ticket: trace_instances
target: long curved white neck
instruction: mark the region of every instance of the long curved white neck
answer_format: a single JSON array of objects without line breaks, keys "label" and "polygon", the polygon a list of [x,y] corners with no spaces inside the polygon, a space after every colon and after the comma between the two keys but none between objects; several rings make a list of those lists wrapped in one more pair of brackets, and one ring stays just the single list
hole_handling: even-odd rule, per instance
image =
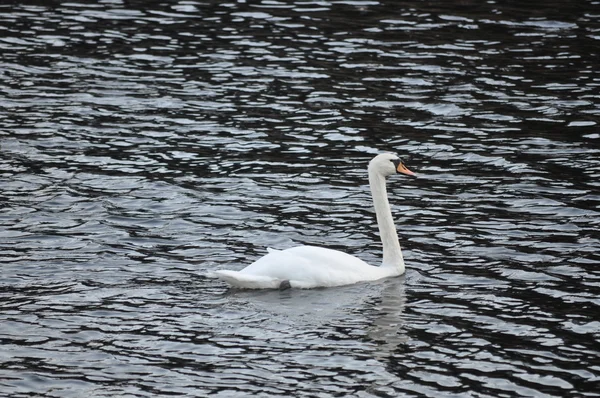
[{"label": "long curved white neck", "polygon": [[392,216],[387,196],[386,183],[385,177],[374,170],[369,168],[369,182],[381,239],[383,247],[383,256],[382,267],[390,267],[397,268],[400,274],[404,272],[405,267],[397,233]]}]

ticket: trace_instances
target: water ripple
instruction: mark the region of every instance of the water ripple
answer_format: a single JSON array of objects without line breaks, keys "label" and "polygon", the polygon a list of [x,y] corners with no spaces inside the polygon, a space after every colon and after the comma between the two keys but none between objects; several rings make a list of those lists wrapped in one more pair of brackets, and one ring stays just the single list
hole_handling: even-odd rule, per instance
[{"label": "water ripple", "polygon": [[[600,374],[597,364],[600,240],[595,236],[600,222],[597,47],[600,16],[594,1],[509,4],[502,2],[451,4],[343,0],[311,2],[209,3],[185,2],[23,4],[0,5],[0,119],[0,291],[1,389],[11,396],[155,396],[174,395],[249,396],[482,396],[581,397],[595,395]],[[407,275],[397,279],[323,290],[259,292],[236,291],[202,275],[214,269],[240,269],[267,250],[308,243],[344,250],[376,265],[381,254],[364,170],[369,158],[382,150],[398,151],[419,176],[417,180],[390,179],[388,189],[407,264]]]}]

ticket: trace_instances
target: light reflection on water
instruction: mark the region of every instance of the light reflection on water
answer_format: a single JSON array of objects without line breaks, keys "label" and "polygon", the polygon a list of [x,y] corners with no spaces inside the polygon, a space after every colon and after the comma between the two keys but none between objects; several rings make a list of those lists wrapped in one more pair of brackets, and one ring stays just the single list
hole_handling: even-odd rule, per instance
[{"label": "light reflection on water", "polygon": [[[152,395],[277,396],[589,396],[596,393],[599,331],[598,310],[599,144],[598,6],[594,2],[492,3],[277,2],[256,3],[132,2],[0,5],[0,91],[0,199],[1,390],[12,396],[148,396]],[[390,179],[388,189],[408,269],[402,278],[331,289],[262,292],[232,291],[203,274],[214,269],[240,269],[273,247],[313,244],[344,250],[377,265],[380,253],[365,173],[368,159],[382,150],[397,151],[419,175],[418,180]]]}]

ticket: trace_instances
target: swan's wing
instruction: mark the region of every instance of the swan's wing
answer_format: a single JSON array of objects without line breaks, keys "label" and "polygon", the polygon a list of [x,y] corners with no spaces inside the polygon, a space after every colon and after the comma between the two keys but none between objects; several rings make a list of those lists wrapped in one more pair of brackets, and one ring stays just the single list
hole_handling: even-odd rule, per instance
[{"label": "swan's wing", "polygon": [[282,253],[298,256],[315,265],[345,272],[351,272],[355,270],[363,271],[364,267],[372,268],[368,264],[356,257],[340,251],[326,248],[313,246],[298,246],[282,251]]}]

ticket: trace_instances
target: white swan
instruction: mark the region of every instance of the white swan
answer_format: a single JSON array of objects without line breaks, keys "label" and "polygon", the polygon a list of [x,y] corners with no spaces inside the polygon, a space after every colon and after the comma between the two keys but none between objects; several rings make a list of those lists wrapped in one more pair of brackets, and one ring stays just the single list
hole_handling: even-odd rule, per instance
[{"label": "white swan", "polygon": [[401,275],[406,270],[387,196],[385,177],[398,173],[412,176],[416,175],[406,168],[400,158],[393,154],[385,153],[377,156],[370,161],[368,168],[369,181],[383,248],[382,265],[378,267],[369,265],[356,257],[336,250],[311,246],[299,246],[284,250],[267,249],[269,253],[240,271],[222,270],[214,272],[215,276],[235,287],[252,289],[297,288],[308,288],[337,286]]}]

